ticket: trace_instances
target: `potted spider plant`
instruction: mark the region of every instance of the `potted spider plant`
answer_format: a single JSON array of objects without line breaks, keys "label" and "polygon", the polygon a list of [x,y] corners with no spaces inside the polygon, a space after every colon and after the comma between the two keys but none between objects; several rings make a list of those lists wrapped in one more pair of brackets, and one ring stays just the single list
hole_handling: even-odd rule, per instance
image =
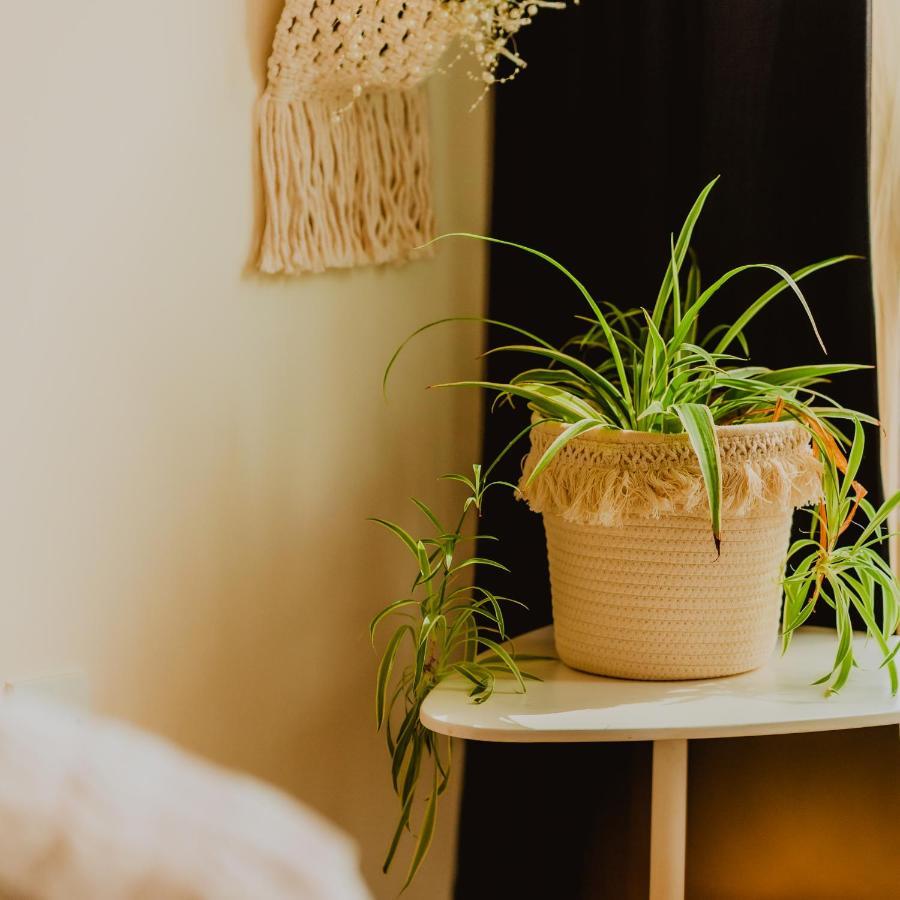
[{"label": "potted spider plant", "polygon": [[[516,335],[517,341],[489,352],[517,353],[530,360],[509,382],[465,381],[439,387],[466,386],[484,389],[511,403],[522,400],[530,413],[530,447],[517,493],[545,520],[557,651],[565,663],[592,673],[642,679],[685,679],[731,675],[763,665],[775,644],[782,601],[782,584],[794,509],[815,505],[826,535],[833,524],[823,520],[831,512],[845,531],[853,515],[879,515],[864,500],[864,489],[851,477],[844,485],[852,505],[842,513],[843,493],[831,498],[834,509],[827,509],[832,474],[848,472],[848,446],[861,453],[861,422],[876,423],[868,416],[842,407],[821,390],[830,377],[865,367],[850,363],[819,363],[774,370],[752,363],[744,332],[749,323],[780,295],[794,296],[806,313],[819,344],[825,349],[799,283],[814,272],[855,257],[839,255],[790,272],[769,263],[740,265],[704,287],[689,242],[714,180],[702,189],[677,236],[671,237],[666,270],[656,298],[644,308],[626,309],[596,302],[583,283],[557,261],[539,251],[498,239],[467,235],[517,248],[555,266],[576,288],[586,304],[586,327],[559,348],[513,324],[492,322]],[[732,279],[753,268],[771,271],[778,279],[731,324],[701,332],[701,312]],[[825,600],[856,607],[851,597],[839,601],[826,591]],[[896,624],[895,608],[887,600],[888,626]],[[846,436],[839,426],[850,421],[855,438]],[[413,335],[448,320],[428,324]]]},{"label": "potted spider plant", "polygon": [[[669,680],[724,676],[757,668],[771,656],[781,623],[782,648],[822,601],[834,609],[837,635],[833,667],[816,680],[830,693],[840,689],[853,671],[853,616],[879,648],[892,693],[898,690],[900,585],[879,550],[887,542],[886,521],[900,502],[900,491],[876,509],[856,477],[864,451],[864,426],[877,420],[837,404],[823,389],[830,377],[866,367],[832,362],[773,369],[752,363],[744,330],[779,295],[795,296],[823,344],[799,282],[816,271],[856,257],[837,256],[790,272],[771,264],[738,265],[704,288],[689,241],[714,180],[703,189],[670,247],[664,279],[653,303],[634,310],[597,302],[579,280],[560,263],[537,250],[497,239],[463,235],[517,248],[554,266],[574,285],[588,308],[577,333],[559,347],[513,324],[473,317],[444,319],[424,325],[402,343],[385,369],[384,388],[398,354],[417,334],[452,321],[488,322],[516,335],[516,342],[488,352],[516,353],[529,361],[507,382],[467,381],[436,386],[481,388],[510,403],[524,403],[523,429],[500,454],[501,458],[527,436],[530,444],[518,485],[489,481],[497,459],[471,479],[455,475],[470,491],[456,528],[444,527],[430,508],[415,500],[434,532],[417,539],[394,523],[377,520],[401,540],[417,562],[411,595],[386,606],[373,620],[373,630],[388,618],[397,624],[379,666],[376,693],[377,725],[385,731],[402,812],[385,865],[389,865],[411,818],[417,786],[424,777],[430,783],[409,874],[411,880],[429,847],[439,798],[449,778],[449,749],[419,723],[420,703],[435,684],[453,674],[468,683],[473,703],[487,700],[498,677],[512,677],[523,691],[528,677],[506,635],[502,607],[511,600],[457,581],[472,564],[497,566],[490,560],[458,556],[466,516],[481,509],[487,487],[503,483],[543,516],[548,547],[556,647],[561,659],[572,667],[607,676]],[[778,279],[730,324],[701,332],[700,314],[730,280],[750,269],[770,270]],[[794,511],[805,507],[809,529],[789,547]],[[394,665],[404,651],[412,662]]]}]

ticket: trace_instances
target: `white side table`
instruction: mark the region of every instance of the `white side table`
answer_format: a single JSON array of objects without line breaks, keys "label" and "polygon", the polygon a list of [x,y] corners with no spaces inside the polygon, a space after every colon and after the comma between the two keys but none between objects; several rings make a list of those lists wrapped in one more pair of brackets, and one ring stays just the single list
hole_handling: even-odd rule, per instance
[{"label": "white side table", "polygon": [[[891,698],[885,673],[878,670],[879,654],[859,636],[855,651],[861,664],[839,695],[825,698],[822,687],[810,683],[830,670],[836,647],[833,630],[807,627],[796,634],[787,656],[774,655],[769,665],[753,672],[719,679],[673,682],[644,682],[598,677],[573,670],[556,660],[523,664],[544,680],[527,683],[527,694],[516,693],[512,682],[500,681],[492,697],[480,706],[469,702],[467,685],[462,678],[447,678],[425,699],[420,716],[424,725],[435,732],[465,739],[504,742],[572,742],[653,741],[650,884],[650,900],[681,900],[684,896],[687,798],[687,740],[836,730],[900,723],[900,696]],[[515,649],[521,653],[554,654],[552,626],[515,639]]]}]

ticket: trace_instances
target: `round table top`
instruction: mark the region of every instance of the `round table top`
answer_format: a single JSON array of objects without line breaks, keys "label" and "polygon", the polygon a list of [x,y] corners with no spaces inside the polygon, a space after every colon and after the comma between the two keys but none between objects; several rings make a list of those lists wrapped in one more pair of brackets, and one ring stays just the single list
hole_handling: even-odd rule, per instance
[{"label": "round table top", "polygon": [[[860,664],[839,694],[826,698],[823,686],[810,683],[830,670],[836,649],[836,634],[830,629],[810,627],[798,630],[785,657],[777,650],[769,664],[755,671],[730,677],[692,681],[648,682],[614,679],[577,672],[557,660],[522,663],[523,668],[543,678],[541,682],[527,681],[527,693],[519,693],[513,680],[498,680],[493,695],[481,705],[469,701],[467,683],[458,675],[447,679],[430,692],[421,709],[422,724],[436,732],[466,739],[508,742],[594,742],[715,738],[835,730],[900,723],[900,696],[892,698],[885,670],[879,670],[878,651],[859,634],[855,651]],[[514,640],[517,652],[555,655],[552,627],[545,627]]]}]

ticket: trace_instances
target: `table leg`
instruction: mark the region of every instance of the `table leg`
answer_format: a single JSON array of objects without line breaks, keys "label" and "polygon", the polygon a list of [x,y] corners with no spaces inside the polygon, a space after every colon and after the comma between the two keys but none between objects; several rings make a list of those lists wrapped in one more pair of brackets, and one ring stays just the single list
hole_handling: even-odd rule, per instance
[{"label": "table leg", "polygon": [[653,745],[651,817],[650,882],[649,900],[683,900],[685,888],[685,864],[687,805],[687,739],[655,741]]}]

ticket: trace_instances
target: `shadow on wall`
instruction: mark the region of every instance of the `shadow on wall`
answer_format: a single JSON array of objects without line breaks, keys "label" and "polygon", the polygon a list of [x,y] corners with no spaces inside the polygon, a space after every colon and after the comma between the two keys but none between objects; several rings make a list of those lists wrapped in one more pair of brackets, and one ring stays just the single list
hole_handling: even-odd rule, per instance
[{"label": "shadow on wall", "polygon": [[[275,29],[284,5],[283,0],[245,0],[246,42],[249,67],[257,84],[257,96],[261,95],[267,85],[266,65],[270,52]],[[244,270],[245,275],[256,273],[256,259],[264,225],[265,210],[260,169],[257,110],[254,103],[248,122],[248,134],[252,142],[252,169],[251,176],[254,187],[253,226],[247,258]]]}]

